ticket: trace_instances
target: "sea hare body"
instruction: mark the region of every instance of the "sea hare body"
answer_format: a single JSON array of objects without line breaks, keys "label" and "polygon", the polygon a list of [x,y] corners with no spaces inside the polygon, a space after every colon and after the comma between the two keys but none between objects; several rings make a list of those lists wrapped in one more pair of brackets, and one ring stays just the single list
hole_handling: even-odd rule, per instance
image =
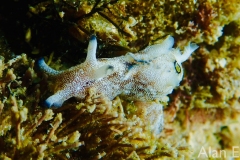
[{"label": "sea hare body", "polygon": [[108,58],[96,59],[97,40],[95,36],[91,36],[88,48],[87,58],[84,63],[81,64],[64,71],[57,71],[51,68],[41,59],[37,62],[40,69],[50,76],[56,79],[54,94],[45,100],[45,105],[49,107],[53,106],[60,107],[64,101],[72,97],[75,97],[80,99],[84,99],[89,88],[94,87],[97,93],[100,93],[106,96],[110,99],[114,99],[117,95],[122,95],[131,100],[144,101],[148,101],[162,98],[171,92],[177,86],[182,79],[183,75],[183,71],[181,63],[185,61],[198,46],[194,44],[190,44],[186,46],[182,55],[179,49],[172,48],[174,41],[173,37],[169,36],[160,44],[156,44],[148,47],[138,53],[128,53],[123,56],[112,58]]}]

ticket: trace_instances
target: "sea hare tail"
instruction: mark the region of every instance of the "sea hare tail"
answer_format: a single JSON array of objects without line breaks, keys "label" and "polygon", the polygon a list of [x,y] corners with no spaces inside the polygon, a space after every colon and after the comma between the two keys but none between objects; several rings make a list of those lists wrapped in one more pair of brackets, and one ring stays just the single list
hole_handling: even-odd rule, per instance
[{"label": "sea hare tail", "polygon": [[58,93],[55,94],[51,96],[45,100],[43,105],[48,108],[51,108],[52,106],[57,107],[61,107],[63,103],[65,100],[66,99],[63,100],[61,95]]}]

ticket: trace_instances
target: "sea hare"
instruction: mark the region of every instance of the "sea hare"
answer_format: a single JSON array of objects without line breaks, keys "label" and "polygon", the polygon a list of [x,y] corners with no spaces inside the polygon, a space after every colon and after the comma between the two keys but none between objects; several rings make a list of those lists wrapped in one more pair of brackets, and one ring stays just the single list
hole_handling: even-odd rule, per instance
[{"label": "sea hare", "polygon": [[199,47],[195,44],[190,43],[184,48],[183,55],[178,48],[172,48],[174,43],[173,37],[169,36],[160,44],[149,46],[135,54],[129,53],[123,56],[111,58],[106,58],[96,59],[97,40],[94,35],[90,37],[88,48],[87,58],[84,63],[63,71],[58,71],[51,68],[44,62],[44,59],[40,59],[37,63],[40,69],[47,74],[55,79],[55,87],[53,95],[46,99],[45,106],[49,107],[53,106],[58,107],[62,106],[63,102],[72,97],[75,97],[79,99],[84,99],[87,93],[88,89],[93,87],[97,93],[101,93],[111,100],[115,98],[116,96],[121,95],[131,100],[144,101],[149,101],[159,99],[171,93],[174,88],[178,86],[183,76],[183,70],[181,64],[182,62],[186,61],[193,51],[194,51]]}]

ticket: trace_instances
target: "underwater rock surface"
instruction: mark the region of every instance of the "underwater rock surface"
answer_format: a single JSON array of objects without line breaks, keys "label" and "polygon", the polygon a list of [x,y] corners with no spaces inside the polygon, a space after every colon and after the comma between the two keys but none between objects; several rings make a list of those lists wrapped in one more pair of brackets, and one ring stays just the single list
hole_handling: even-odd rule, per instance
[{"label": "underwater rock surface", "polygon": [[[125,159],[190,159],[197,158],[202,147],[216,151],[218,154],[201,155],[201,158],[220,158],[220,150],[226,151],[226,159],[232,158],[232,147],[240,145],[239,92],[240,71],[239,58],[240,16],[239,12],[240,6],[237,0],[226,1],[222,0],[216,1],[204,0],[192,1],[159,1],[155,0],[147,2],[142,0],[80,1],[14,1],[10,0],[0,6],[0,115],[0,159],[42,159],[46,158],[55,159],[114,159],[114,157]],[[180,86],[167,98],[162,102],[164,107],[164,128],[159,137],[155,137],[149,131],[152,126],[145,125],[142,116],[149,115],[147,108],[147,103],[134,103],[118,98],[111,101],[90,90],[88,95],[82,102],[71,99],[62,107],[54,110],[43,108],[40,103],[51,94],[48,88],[53,88],[53,84],[34,68],[35,59],[43,56],[49,66],[57,70],[62,70],[79,63],[80,59],[86,57],[87,37],[94,33],[99,37],[99,51],[97,56],[112,57],[119,55],[125,55],[127,51],[136,52],[150,45],[158,43],[158,39],[171,34],[176,40],[175,46],[181,49],[190,41],[196,43],[200,46],[190,59],[184,63],[185,74]],[[149,119],[154,118],[154,114],[150,113]],[[83,53],[76,56],[75,53]],[[138,110],[139,106],[144,110]]]}]

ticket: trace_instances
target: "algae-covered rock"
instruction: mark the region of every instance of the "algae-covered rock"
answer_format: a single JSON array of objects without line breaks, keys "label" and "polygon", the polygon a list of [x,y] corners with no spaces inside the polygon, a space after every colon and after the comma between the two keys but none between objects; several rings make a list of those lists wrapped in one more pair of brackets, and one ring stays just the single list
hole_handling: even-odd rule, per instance
[{"label": "algae-covered rock", "polygon": [[[232,148],[239,145],[239,125],[240,67],[239,63],[240,31],[240,3],[236,0],[227,1],[223,0],[214,1],[206,0],[187,0],[175,1],[169,0],[161,1],[125,0],[89,1],[85,0],[25,1],[16,1],[10,0],[0,6],[0,131],[0,159],[115,159],[197,159],[202,148],[208,153],[199,155],[203,159],[233,159]],[[62,108],[54,109],[47,109],[42,106],[42,101],[51,94],[49,88],[53,82],[47,81],[45,76],[40,74],[34,64],[36,59],[43,56],[48,60],[48,64],[57,70],[72,66],[86,57],[85,50],[88,39],[91,34],[95,34],[100,42],[98,57],[112,57],[116,55],[122,55],[129,51],[135,52],[151,44],[158,43],[158,40],[168,35],[172,35],[176,41],[174,46],[181,48],[191,41],[197,43],[200,47],[184,65],[185,71],[185,77],[181,84],[169,97],[169,102],[160,103],[164,106],[164,113],[154,112],[159,109],[153,108],[146,102],[129,102],[119,97],[111,101],[100,95],[96,95],[93,91],[89,91],[89,95],[81,101],[72,99],[66,102]],[[157,136],[151,133],[156,122],[164,121],[163,131]],[[210,146],[212,152],[207,152]],[[160,102],[150,102],[154,104]]]}]

